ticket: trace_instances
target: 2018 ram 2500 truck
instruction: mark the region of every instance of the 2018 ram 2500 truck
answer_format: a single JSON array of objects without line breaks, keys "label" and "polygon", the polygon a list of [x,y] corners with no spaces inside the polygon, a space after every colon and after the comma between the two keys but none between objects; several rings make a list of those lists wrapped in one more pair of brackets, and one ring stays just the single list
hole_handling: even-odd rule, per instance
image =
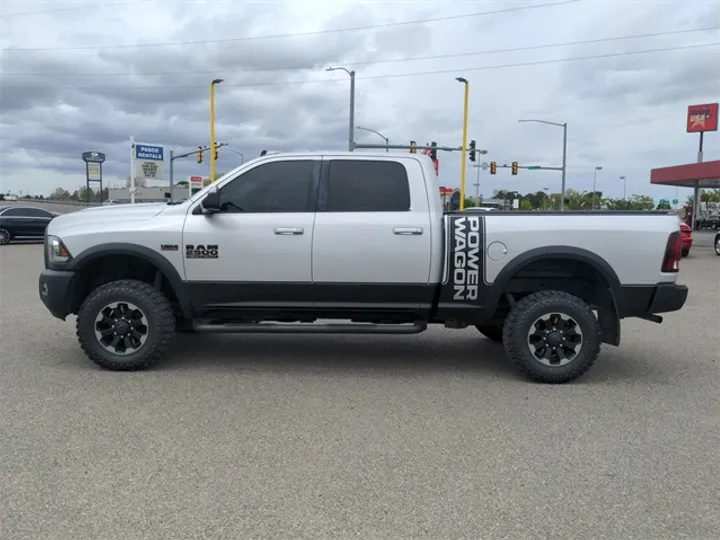
[{"label": "2018 ram 2500 truck", "polygon": [[473,327],[493,341],[502,342],[511,361],[533,380],[552,383],[570,381],[588,370],[598,355],[601,343],[620,344],[620,319],[634,316],[661,323],[657,314],[681,309],[689,289],[676,283],[681,252],[678,218],[666,213],[535,212],[443,213],[437,180],[429,157],[409,154],[314,153],[269,155],[244,164],[182,203],[122,205],[87,209],[58,217],[50,223],[45,240],[45,267],[39,278],[40,297],[54,317],[77,314],[77,337],[88,358],[103,367],[116,370],[142,369],[159,360],[178,331],[212,332],[419,333],[433,323],[459,329]]}]

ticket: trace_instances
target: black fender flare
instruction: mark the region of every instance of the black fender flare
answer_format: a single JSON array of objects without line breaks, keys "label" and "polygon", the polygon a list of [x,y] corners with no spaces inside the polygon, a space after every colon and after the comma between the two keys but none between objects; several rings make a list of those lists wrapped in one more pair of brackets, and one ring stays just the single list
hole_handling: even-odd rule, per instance
[{"label": "black fender flare", "polygon": [[551,245],[533,249],[523,253],[512,260],[503,268],[491,285],[491,291],[487,307],[490,313],[494,312],[502,294],[513,275],[524,266],[544,259],[563,258],[582,262],[588,264],[597,270],[609,286],[612,302],[616,314],[622,313],[624,308],[622,304],[623,300],[622,288],[619,278],[610,264],[597,254],[582,248],[558,245]]},{"label": "black fender flare", "polygon": [[108,243],[91,247],[82,252],[72,259],[64,269],[72,271],[80,270],[86,265],[100,258],[111,255],[130,255],[145,260],[158,268],[168,281],[178,301],[183,317],[192,318],[193,311],[189,296],[185,288],[182,278],[169,260],[146,246],[130,243]]}]

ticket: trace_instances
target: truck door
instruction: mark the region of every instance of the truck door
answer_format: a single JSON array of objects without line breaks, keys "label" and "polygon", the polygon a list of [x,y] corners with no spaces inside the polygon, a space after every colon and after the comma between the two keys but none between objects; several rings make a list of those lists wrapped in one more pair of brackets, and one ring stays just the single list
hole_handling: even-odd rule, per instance
[{"label": "truck door", "polygon": [[280,159],[261,162],[218,187],[222,212],[210,215],[198,213],[199,203],[189,210],[183,232],[183,246],[185,275],[193,306],[200,311],[213,312],[220,310],[271,309],[286,307],[312,307],[311,245],[321,158],[317,157]]},{"label": "truck door", "polygon": [[413,310],[432,301],[432,290],[429,286],[432,250],[429,209],[421,165],[417,160],[399,158],[395,160],[343,156],[338,158],[324,157],[312,249],[314,294],[316,307],[331,309],[335,306],[362,310],[399,311]]}]

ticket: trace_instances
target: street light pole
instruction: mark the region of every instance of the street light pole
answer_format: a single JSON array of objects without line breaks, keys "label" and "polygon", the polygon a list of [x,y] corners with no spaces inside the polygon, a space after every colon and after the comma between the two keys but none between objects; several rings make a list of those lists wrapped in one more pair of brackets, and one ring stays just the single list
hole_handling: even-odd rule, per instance
[{"label": "street light pole", "polygon": [[594,211],[597,200],[596,185],[597,176],[597,172],[603,168],[600,166],[596,166],[594,170],[593,189],[593,199],[592,208]]},{"label": "street light pole", "polygon": [[461,161],[460,197],[459,206],[460,211],[464,210],[465,187],[466,165],[467,138],[468,118],[469,94],[469,82],[464,78],[460,77],[456,77],[456,81],[463,83],[465,88],[464,97],[463,128],[462,138]]},{"label": "street light pole", "polygon": [[620,181],[621,179],[624,183],[624,191],[623,200],[625,200],[627,199],[626,195],[627,187],[627,180],[625,176],[620,176]]},{"label": "street light pole", "polygon": [[234,150],[230,148],[226,148],[226,150],[228,150],[240,156],[241,158],[241,164],[245,163],[244,162],[244,154],[240,152]]},{"label": "street light pole", "polygon": [[361,130],[367,131],[375,134],[379,136],[385,140],[386,144],[386,152],[389,152],[389,138],[384,136],[383,134],[375,130],[367,128],[358,125],[356,129]]},{"label": "street light pole", "polygon": [[355,71],[342,67],[333,67],[328,67],[325,71],[332,71],[341,70],[346,72],[350,77],[350,100],[349,123],[349,128],[348,151],[354,151],[354,138],[355,106]]},{"label": "street light pole", "polygon": [[563,144],[562,165],[561,170],[562,174],[561,185],[560,206],[560,210],[564,211],[565,207],[564,200],[565,202],[566,182],[567,158],[567,122],[561,123],[535,119],[521,119],[517,121],[521,123],[532,122],[541,123],[554,126],[561,127],[563,128]]},{"label": "street light pole", "polygon": [[215,182],[215,133],[214,126],[215,122],[214,89],[215,85],[223,82],[223,79],[214,79],[210,84],[209,92],[210,94],[210,146],[209,144],[210,152],[210,183]]}]

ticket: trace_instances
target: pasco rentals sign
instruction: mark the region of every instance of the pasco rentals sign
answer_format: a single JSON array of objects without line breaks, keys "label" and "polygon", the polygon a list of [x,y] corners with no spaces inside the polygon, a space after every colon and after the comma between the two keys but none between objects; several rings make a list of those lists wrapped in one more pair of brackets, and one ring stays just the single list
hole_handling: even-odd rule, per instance
[{"label": "pasco rentals sign", "polygon": [[148,180],[159,180],[164,178],[164,150],[163,146],[142,144],[136,143],[134,155],[134,173],[136,179],[142,178]]},{"label": "pasco rentals sign", "polygon": [[688,107],[687,120],[687,132],[691,133],[695,132],[718,131],[718,115],[719,103],[710,104],[692,105]]}]

